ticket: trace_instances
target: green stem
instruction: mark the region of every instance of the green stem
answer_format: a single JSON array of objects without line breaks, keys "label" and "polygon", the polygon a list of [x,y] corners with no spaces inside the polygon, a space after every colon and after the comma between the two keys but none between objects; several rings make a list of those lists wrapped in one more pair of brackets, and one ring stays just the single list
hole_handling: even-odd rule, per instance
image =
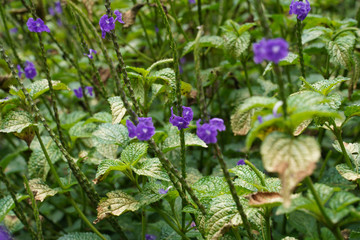
[{"label": "green stem", "polygon": [[258,15],[263,31],[263,33],[266,38],[270,38],[272,34],[271,33],[270,28],[268,24],[268,22],[264,13],[262,2],[261,0],[255,0],[255,2],[254,6]]},{"label": "green stem", "polygon": [[297,42],[299,54],[301,69],[301,71],[302,77],[306,78],[306,75],[304,61],[303,55],[302,38],[302,21],[298,19],[297,20]]},{"label": "green stem", "polygon": [[271,218],[271,208],[267,208],[266,206],[265,212],[265,216],[266,232],[266,240],[270,240],[272,239],[271,232],[271,222],[270,224]]},{"label": "green stem", "polygon": [[319,183],[321,179],[325,170],[327,163],[330,158],[330,157],[332,154],[332,150],[330,150],[327,154],[320,170],[319,177],[318,176],[318,181]]},{"label": "green stem", "polygon": [[236,240],[241,240],[241,237],[237,229],[238,228],[232,228],[232,232],[234,233]]},{"label": "green stem", "polygon": [[274,65],[274,69],[277,76],[277,81],[279,89],[279,93],[280,97],[283,102],[283,105],[282,105],[284,117],[286,120],[287,116],[287,103],[285,95],[284,84],[282,77],[280,68],[275,64]]},{"label": "green stem", "polygon": [[253,94],[250,82],[248,75],[246,63],[246,61],[241,61],[244,69],[245,77],[246,82],[247,86],[250,96],[253,96]]},{"label": "green stem", "polygon": [[250,239],[254,239],[253,235],[251,231],[251,227],[244,210],[243,207],[240,202],[239,196],[238,196],[234,185],[232,181],[222,154],[220,149],[217,143],[215,145],[215,150],[220,164],[224,175],[230,190],[232,197],[235,202],[238,211],[241,217],[244,226],[247,232]]},{"label": "green stem", "polygon": [[37,238],[35,231],[32,229],[27,220],[24,214],[24,212],[21,206],[16,197],[16,194],[13,187],[10,184],[10,183],[6,177],[6,176],[3,171],[2,167],[0,167],[0,181],[2,181],[5,185],[10,194],[12,199],[13,199],[15,205],[14,212],[17,217],[25,227],[29,232],[30,230],[30,232],[32,239],[36,240]]},{"label": "green stem", "polygon": [[332,229],[333,223],[327,215],[325,211],[324,207],[315,189],[311,179],[308,175],[305,179],[305,181],[309,188],[312,194],[319,209],[321,213],[324,220],[324,222],[331,231]]},{"label": "green stem", "polygon": [[266,184],[263,174],[250,162],[251,161],[246,160],[245,159],[245,163],[253,170],[260,180],[263,187],[264,186],[265,188]]},{"label": "green stem", "polygon": [[71,196],[69,192],[68,194],[66,194],[68,199],[78,214],[79,216],[92,231],[102,239],[105,240],[107,240],[94,226],[87,218],[78,206],[77,204]]},{"label": "green stem", "polygon": [[333,132],[338,141],[342,151],[345,158],[345,163],[351,168],[349,169],[353,169],[353,167],[350,159],[345,148],[341,134],[341,133],[338,127],[337,127],[335,122],[333,120],[332,126],[333,124]]},{"label": "green stem", "polygon": [[29,183],[26,177],[25,176],[23,177],[26,189],[27,192],[30,197],[32,205],[32,208],[35,220],[36,221],[37,237],[38,240],[42,240],[44,239],[42,231],[42,227],[40,218],[39,217],[39,213],[35,198],[30,188]]},{"label": "green stem", "polygon": [[172,13],[174,17],[174,19],[178,28],[186,40],[186,42],[189,42],[190,41],[187,35],[183,29],[181,24],[178,19],[176,15],[174,3],[174,0],[169,0],[171,7]]},{"label": "green stem", "polygon": [[202,20],[202,5],[201,0],[196,0],[197,2],[198,18],[199,22],[199,26],[202,26],[203,25]]}]

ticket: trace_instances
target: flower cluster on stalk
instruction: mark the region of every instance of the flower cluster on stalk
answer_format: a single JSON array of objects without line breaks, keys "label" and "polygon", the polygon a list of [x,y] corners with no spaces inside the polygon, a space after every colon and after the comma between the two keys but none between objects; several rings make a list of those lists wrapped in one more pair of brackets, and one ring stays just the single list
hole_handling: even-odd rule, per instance
[{"label": "flower cluster on stalk", "polygon": [[191,108],[189,107],[182,106],[183,112],[182,110],[182,115],[183,117],[176,116],[173,112],[173,107],[171,107],[171,116],[169,120],[170,123],[174,126],[178,127],[178,130],[188,128],[188,126],[193,119],[193,112]]},{"label": "flower cluster on stalk", "polygon": [[290,9],[289,14],[296,14],[298,19],[302,21],[306,18],[311,9],[310,4],[308,0],[305,1],[307,2],[300,1],[296,1],[292,0],[291,4],[290,5]]},{"label": "flower cluster on stalk", "polygon": [[205,123],[202,125],[200,124],[201,120],[200,118],[196,123],[197,125],[197,136],[207,144],[214,143],[218,142],[217,141],[217,137],[218,131],[225,131],[226,128],[222,119],[218,118],[214,118],[210,120],[209,123]]},{"label": "flower cluster on stalk", "polygon": [[258,64],[259,63],[263,62],[264,60],[271,61],[277,64],[280,63],[278,62],[288,56],[289,50],[288,51],[289,46],[285,39],[279,38],[275,38],[277,39],[262,39],[260,42],[253,44],[254,60],[254,62]]},{"label": "flower cluster on stalk", "polygon": [[32,62],[28,61],[26,61],[24,69],[24,71],[22,71],[22,69],[20,65],[17,65],[18,73],[19,78],[21,78],[24,73],[25,75],[25,77],[31,79],[33,79],[37,74],[37,72],[35,66]]},{"label": "flower cluster on stalk", "polygon": [[151,138],[155,133],[155,128],[153,124],[152,119],[151,117],[145,117],[141,118],[142,117],[138,118],[139,123],[136,126],[132,121],[128,120],[126,121],[126,125],[128,129],[130,139],[131,138],[137,137],[140,141],[146,141],[151,139]]},{"label": "flower cluster on stalk", "polygon": [[[79,99],[83,97],[83,91],[82,87],[80,87],[78,88],[73,90],[76,97],[79,98]],[[93,95],[93,87],[87,86],[85,88],[85,93],[86,93],[90,96],[92,97]]]},{"label": "flower cluster on stalk", "polygon": [[115,20],[112,16],[109,16],[106,14],[101,17],[99,22],[100,28],[102,32],[102,38],[105,38],[106,34],[107,32],[108,34],[111,30],[115,29],[115,24],[117,21],[122,24],[124,24],[124,22],[122,19],[122,14],[120,11],[116,10],[115,9],[114,13],[116,16]]},{"label": "flower cluster on stalk", "polygon": [[27,22],[27,26],[30,32],[36,32],[40,33],[45,31],[46,32],[50,32],[50,30],[47,25],[43,22],[43,20],[39,18],[35,20],[33,18],[29,18]]}]

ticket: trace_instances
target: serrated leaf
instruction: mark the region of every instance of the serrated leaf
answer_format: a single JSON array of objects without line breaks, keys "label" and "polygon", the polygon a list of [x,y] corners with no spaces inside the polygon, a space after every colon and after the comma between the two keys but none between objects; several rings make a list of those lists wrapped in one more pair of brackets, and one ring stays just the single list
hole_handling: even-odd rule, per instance
[{"label": "serrated leaf", "polygon": [[[166,138],[166,139],[162,146],[162,151],[165,153],[181,146],[180,142],[180,138],[179,134],[173,134]],[[207,148],[207,146],[198,136],[191,133],[185,133],[185,146],[197,146]]]},{"label": "serrated leaf", "polygon": [[[98,235],[92,232],[77,232],[73,233],[70,233],[63,236],[58,239],[59,240],[103,240]],[[106,239],[110,240],[111,238],[109,236],[105,235]]]},{"label": "serrated leaf", "polygon": [[329,55],[330,55],[331,59],[331,61],[335,63],[335,64],[339,64],[345,68],[349,70],[351,70],[352,62],[352,54],[353,48],[355,41],[355,37],[352,33],[348,34],[344,33],[339,36],[333,41],[329,41],[326,47]]},{"label": "serrated leaf", "polygon": [[[9,195],[2,198],[0,200],[0,221],[1,223],[9,211],[11,211],[15,206],[15,204],[11,196]],[[17,194],[16,197],[16,198],[19,202],[23,200],[28,198],[30,196],[26,195]]]},{"label": "serrated leaf", "polygon": [[0,132],[7,133],[15,132],[16,133],[20,133],[26,128],[37,125],[32,121],[31,117],[27,112],[23,111],[11,111],[5,115],[3,119],[1,119],[0,128]]},{"label": "serrated leaf", "polygon": [[360,201],[360,198],[349,192],[342,191],[340,192],[336,192],[333,197],[329,200],[329,207],[336,211],[340,211],[352,204],[356,203],[356,202]]},{"label": "serrated leaf", "polygon": [[107,193],[107,198],[105,198],[101,199],[99,204],[97,208],[97,218],[94,222],[94,225],[95,224],[102,220],[110,215],[117,216],[119,216],[124,213],[128,211],[134,211],[138,210],[141,206],[140,202],[136,200],[131,196],[119,190],[118,190]]},{"label": "serrated leaf", "polygon": [[241,35],[237,33],[233,32],[227,32],[223,35],[224,43],[224,48],[227,54],[228,55],[232,57],[233,59],[237,59],[241,57],[241,56],[248,48],[250,44],[250,34],[247,32],[242,33]]},{"label": "serrated leaf", "polygon": [[329,35],[333,32],[332,31],[331,29],[319,26],[311,28],[307,29],[304,29],[303,33],[302,34],[302,43],[303,45],[311,41],[315,40],[324,35]]},{"label": "serrated leaf", "polygon": [[122,125],[116,124],[105,123],[100,125],[99,126],[97,130],[92,133],[93,137],[95,137],[98,142],[104,144],[115,144],[123,146],[127,143],[129,139],[128,135],[128,131],[126,127]]},{"label": "serrated leaf", "polygon": [[195,191],[197,196],[201,199],[206,198],[212,198],[225,194],[229,193],[229,188],[224,178],[222,177],[206,176],[204,177],[203,177],[194,184],[192,186],[193,190]]},{"label": "serrated leaf", "polygon": [[60,117],[61,127],[65,129],[69,129],[84,118],[88,115],[88,113],[81,111],[74,111],[68,114],[62,114]]},{"label": "serrated leaf", "polygon": [[143,76],[147,76],[149,72],[150,71],[145,70],[147,69],[137,67],[127,66],[126,67],[127,70],[132,70],[136,72],[137,73],[141,74]]},{"label": "serrated leaf", "polygon": [[[38,98],[40,96],[48,91],[49,91],[49,87],[48,80],[44,79],[43,80],[37,81],[36,81],[30,85],[30,96],[34,99]],[[52,83],[53,90],[70,90],[65,84],[60,82],[61,81],[53,81],[52,79],[51,83]]]},{"label": "serrated leaf", "polygon": [[81,121],[77,123],[72,127],[70,128],[69,133],[70,136],[73,141],[78,138],[89,138],[93,135],[92,134],[97,127],[97,125],[93,123],[86,124],[86,122],[82,121]]},{"label": "serrated leaf", "polygon": [[243,136],[247,135],[247,134],[251,128],[251,121],[255,111],[254,112],[254,109],[251,110],[246,112],[242,112],[236,111],[235,112],[231,117],[231,127],[234,134],[235,135],[239,135]]},{"label": "serrated leaf", "polygon": [[270,172],[275,172],[279,173],[282,184],[281,194],[284,199],[284,204],[289,206],[290,202],[290,197],[292,190],[296,187],[297,183],[304,179],[307,176],[311,175],[316,166],[316,163],[321,156],[318,142],[311,137],[305,136],[301,136],[296,138],[290,135],[284,133],[274,132],[267,136],[261,146],[261,153],[264,166],[265,169]]},{"label": "serrated leaf", "polygon": [[297,64],[299,56],[298,55],[291,52],[289,52],[287,56],[281,60],[280,59],[279,66],[285,66]]},{"label": "serrated leaf", "polygon": [[96,184],[101,181],[104,180],[111,171],[124,171],[129,168],[127,164],[120,160],[112,159],[108,159],[101,161],[97,169],[96,175],[94,181],[93,179],[94,184]]},{"label": "serrated leaf", "polygon": [[[222,48],[224,45],[224,39],[218,36],[201,36],[199,40],[199,47],[205,47]],[[184,47],[182,55],[183,56],[193,50],[195,46],[195,41],[190,41],[192,42],[188,42],[186,46]]]},{"label": "serrated leaf", "polygon": [[272,109],[274,105],[278,100],[275,98],[265,97],[259,96],[255,96],[247,99],[246,99],[242,105],[241,104],[238,110],[237,109],[238,114],[249,111],[250,110],[256,108],[267,108]]},{"label": "serrated leaf", "polygon": [[351,78],[343,77],[338,77],[334,79],[328,79],[319,81],[311,85],[313,88],[317,90],[317,92],[321,93],[322,95],[327,96],[330,92],[334,90],[337,85],[345,81],[351,80],[349,79]]},{"label": "serrated leaf", "polygon": [[169,181],[169,178],[167,174],[162,168],[162,167],[161,163],[158,158],[142,158],[136,165],[132,166],[132,169],[136,174],[144,176],[148,176],[157,179],[167,181]]},{"label": "serrated leaf", "polygon": [[355,116],[360,116],[360,105],[350,105],[352,106],[347,106],[344,113],[347,118],[349,118]]},{"label": "serrated leaf", "polygon": [[341,176],[350,181],[355,181],[359,179],[360,179],[360,174],[352,170],[345,164],[340,164],[336,166],[336,170],[338,171]]},{"label": "serrated leaf", "polygon": [[[251,192],[268,190],[266,189],[265,185],[263,187],[260,179],[252,169],[247,165],[239,165],[231,169],[229,169],[229,172],[233,173],[238,177],[235,181],[235,185],[248,190]],[[265,175],[261,173],[261,174],[265,179]]]},{"label": "serrated leaf", "polygon": [[135,165],[141,158],[147,154],[148,144],[143,142],[139,142],[135,143],[132,143],[129,145],[122,151],[121,156],[121,161],[125,163],[129,166],[131,165]]},{"label": "serrated leaf", "polygon": [[54,196],[59,191],[52,189],[47,185],[39,178],[36,179],[32,179],[29,181],[29,185],[32,192],[33,192],[35,200],[37,200],[41,202],[43,202],[45,199],[46,198],[50,196]]},{"label": "serrated leaf", "polygon": [[173,63],[173,59],[171,58],[168,59],[163,59],[156,62],[151,65],[151,66],[146,70],[150,73],[153,69],[159,65]]},{"label": "serrated leaf", "polygon": [[113,124],[117,124],[120,123],[124,116],[126,112],[126,108],[125,108],[123,103],[120,97],[112,97],[108,99],[108,101],[111,107],[112,117],[112,122]]},{"label": "serrated leaf", "polygon": [[[355,166],[357,171],[360,165],[360,144],[358,143],[349,143],[343,142],[346,152],[349,157]],[[334,147],[338,152],[343,153],[338,141],[335,141],[333,145]]]}]

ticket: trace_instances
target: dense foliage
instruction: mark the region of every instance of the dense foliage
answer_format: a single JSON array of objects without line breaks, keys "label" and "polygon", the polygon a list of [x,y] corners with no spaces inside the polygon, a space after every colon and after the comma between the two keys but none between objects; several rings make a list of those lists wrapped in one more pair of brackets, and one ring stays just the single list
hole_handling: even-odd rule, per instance
[{"label": "dense foliage", "polygon": [[2,0],[0,6],[1,28],[0,55],[0,239],[59,239],[63,240],[112,239],[132,240],[179,239],[327,239],[360,239],[360,89],[360,2],[356,0],[163,0],[131,1],[60,0]]}]

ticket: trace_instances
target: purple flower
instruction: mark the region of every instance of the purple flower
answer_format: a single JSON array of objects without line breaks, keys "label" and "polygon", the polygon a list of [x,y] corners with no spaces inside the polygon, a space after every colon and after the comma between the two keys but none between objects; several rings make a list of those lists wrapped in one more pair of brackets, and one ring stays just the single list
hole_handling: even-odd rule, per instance
[{"label": "purple flower", "polygon": [[53,7],[49,7],[48,10],[48,11],[51,16],[55,16],[55,12]]},{"label": "purple flower", "polygon": [[258,64],[265,60],[271,61],[277,64],[280,60],[286,57],[287,57],[289,51],[288,50],[288,44],[284,39],[280,38],[275,38],[277,39],[268,39],[270,40],[263,39],[259,42],[254,44],[253,46],[254,56],[254,62]]},{"label": "purple flower", "polygon": [[93,54],[97,54],[97,51],[92,49],[89,49],[89,54],[84,53],[84,56],[88,56],[88,58],[93,59],[93,58],[92,54],[95,53]]},{"label": "purple flower", "polygon": [[155,32],[158,33],[159,33],[159,30],[158,26],[155,26]]},{"label": "purple flower", "polygon": [[[83,97],[83,92],[82,87],[80,87],[78,88],[73,90],[76,97],[80,99],[81,98]],[[89,86],[85,87],[85,91],[86,89],[89,96],[93,96],[93,87],[92,87]]]},{"label": "purple flower", "polygon": [[129,120],[126,121],[126,126],[128,127],[129,137],[132,138],[136,137],[141,141],[146,141],[150,139],[155,133],[155,128],[152,122],[152,118],[150,117],[146,117],[148,118],[138,118],[139,122],[137,126],[135,126],[133,122]]},{"label": "purple flower", "polygon": [[193,117],[193,112],[191,108],[189,107],[182,106],[183,111],[182,112],[182,116],[184,117],[181,117],[174,115],[173,111],[173,107],[171,107],[171,116],[169,120],[170,123],[174,126],[178,127],[178,130],[188,128],[189,123],[192,121]]},{"label": "purple flower", "polygon": [[263,122],[263,120],[262,116],[259,115],[257,118],[260,124],[264,123]]},{"label": "purple flower", "polygon": [[15,28],[11,28],[10,31],[10,33],[14,34],[18,32],[18,30],[15,26]]},{"label": "purple flower", "polygon": [[240,159],[237,163],[237,165],[245,165],[245,160],[244,159]]},{"label": "purple flower", "polygon": [[102,38],[105,38],[106,34],[115,28],[115,22],[113,17],[110,17],[106,14],[101,17],[99,22],[100,28],[102,32]]},{"label": "purple flower", "polygon": [[159,191],[159,194],[167,194],[168,192],[172,187],[173,186],[170,186],[166,189],[159,189],[158,193]]},{"label": "purple flower", "polygon": [[17,68],[19,72],[18,75],[20,79],[22,75],[24,73],[25,73],[25,77],[31,79],[33,79],[37,74],[37,72],[35,66],[32,62],[26,61],[24,69],[24,72],[22,70],[20,65],[17,65]]},{"label": "purple flower", "polygon": [[224,121],[222,119],[218,118],[214,118],[212,119],[211,119],[209,123],[211,124],[209,125],[213,125],[216,129],[216,130],[221,131],[225,131],[226,127],[225,128]]},{"label": "purple flower", "polygon": [[147,234],[146,233],[145,238],[147,240],[156,240],[157,237],[155,235]]},{"label": "purple flower", "polygon": [[59,14],[63,13],[62,12],[61,1],[57,1],[59,2],[55,2],[55,12]]},{"label": "purple flower", "polygon": [[311,9],[310,4],[308,0],[305,1],[307,2],[298,1],[294,2],[294,0],[292,0],[291,4],[290,5],[290,9],[289,14],[296,14],[298,19],[302,21],[306,18]]},{"label": "purple flower", "polygon": [[273,110],[273,115],[275,118],[283,116],[281,115],[283,114],[279,114],[277,113],[279,108],[283,105],[283,102],[281,101],[279,101],[274,105]]},{"label": "purple flower", "polygon": [[202,125],[200,125],[201,119],[199,119],[196,124],[197,124],[197,136],[201,139],[207,144],[212,143],[216,143],[217,141],[217,134],[218,134],[216,126],[209,124],[211,123],[206,123]]},{"label": "purple flower", "polygon": [[189,4],[196,4],[196,0],[189,0]]},{"label": "purple flower", "polygon": [[9,233],[6,229],[5,227],[1,226],[0,227],[0,240],[12,240],[12,238]]},{"label": "purple flower", "polygon": [[61,19],[57,19],[57,22],[58,26],[61,26],[59,27],[63,26]]},{"label": "purple flower", "polygon": [[39,33],[44,31],[46,32],[50,32],[50,29],[44,24],[43,20],[39,18],[35,21],[33,18],[29,18],[27,22],[27,26],[30,32],[37,32]]},{"label": "purple flower", "polygon": [[196,224],[193,220],[190,225],[191,228],[192,226],[192,228],[196,227]]},{"label": "purple flower", "polygon": [[120,11],[116,10],[114,12],[115,16],[116,14],[115,23],[117,21],[121,23],[121,24],[125,24],[125,23],[122,19],[122,13]]}]

